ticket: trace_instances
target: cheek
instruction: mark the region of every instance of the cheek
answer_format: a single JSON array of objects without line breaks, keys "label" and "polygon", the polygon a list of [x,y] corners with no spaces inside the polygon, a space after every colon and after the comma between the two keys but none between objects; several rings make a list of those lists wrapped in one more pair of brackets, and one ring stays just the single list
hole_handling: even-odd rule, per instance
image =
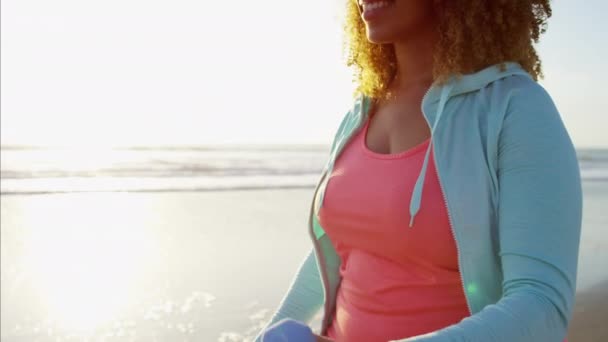
[{"label": "cheek", "polygon": [[403,30],[408,31],[430,24],[432,20],[433,14],[432,1],[428,0],[415,1],[411,0],[397,0],[394,9],[394,14],[393,18],[394,26]]}]

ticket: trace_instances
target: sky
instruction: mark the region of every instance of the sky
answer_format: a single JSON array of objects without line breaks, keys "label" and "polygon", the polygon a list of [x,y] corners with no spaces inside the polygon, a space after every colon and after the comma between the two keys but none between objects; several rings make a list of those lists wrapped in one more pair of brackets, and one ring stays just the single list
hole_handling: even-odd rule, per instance
[{"label": "sky", "polygon": [[[1,145],[119,146],[146,145],[264,144],[313,144],[328,145],[341,119],[351,105],[352,77],[343,62],[339,14],[341,0],[317,0],[299,1],[263,0],[199,1],[116,0],[94,1],[70,0],[2,0],[1,5]],[[574,0],[553,1],[553,15],[538,47],[544,65],[545,79],[540,81],[553,98],[576,147],[608,147],[608,96],[600,93],[608,76],[608,68],[604,63],[608,56],[606,12],[608,3],[598,0],[587,0],[584,7]]]}]

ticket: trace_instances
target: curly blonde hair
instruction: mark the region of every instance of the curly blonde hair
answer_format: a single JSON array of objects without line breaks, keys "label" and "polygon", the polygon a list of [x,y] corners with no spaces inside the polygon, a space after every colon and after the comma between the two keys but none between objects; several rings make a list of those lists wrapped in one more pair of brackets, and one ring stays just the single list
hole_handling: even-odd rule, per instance
[{"label": "curly blonde hair", "polygon": [[[553,14],[548,0],[433,0],[433,6],[439,23],[437,27],[439,38],[433,52],[433,78],[440,83],[445,82],[450,74],[460,75],[474,72],[490,65],[499,64],[504,71],[504,61],[516,61],[536,80],[543,77],[540,59],[533,45],[546,30],[547,19]],[[355,92],[375,98],[386,97],[388,85],[396,71],[396,60],[392,44],[375,44],[368,41],[364,22],[361,18],[357,2],[352,0],[347,0],[344,22],[344,49],[347,54],[346,64],[353,69],[355,81],[357,85]]]}]

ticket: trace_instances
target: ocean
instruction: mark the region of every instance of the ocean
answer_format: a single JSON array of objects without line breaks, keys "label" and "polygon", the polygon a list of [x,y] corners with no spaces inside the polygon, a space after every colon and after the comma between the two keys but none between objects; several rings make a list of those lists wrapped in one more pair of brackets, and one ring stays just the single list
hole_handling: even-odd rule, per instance
[{"label": "ocean", "polygon": [[[1,148],[0,218],[1,341],[248,341],[254,336],[279,303],[290,284],[299,264],[312,246],[306,228],[313,187],[329,154],[325,146],[226,147],[93,149]],[[608,149],[579,149],[578,154],[583,181],[584,210],[577,292],[600,293],[597,298],[608,298],[608,273],[605,269],[608,253]],[[608,332],[596,329],[576,341],[600,341]],[[587,322],[600,314],[580,307],[580,320]],[[599,302],[596,298],[582,302]],[[318,326],[318,315],[312,326]]]},{"label": "ocean", "polygon": [[80,192],[113,192],[118,191],[141,192],[168,192],[309,187],[314,185],[328,156],[328,148],[315,146],[285,147],[276,146],[262,147],[255,148],[226,147],[222,148],[176,148],[76,149],[47,149],[15,148],[2,150],[1,191],[2,195]]}]

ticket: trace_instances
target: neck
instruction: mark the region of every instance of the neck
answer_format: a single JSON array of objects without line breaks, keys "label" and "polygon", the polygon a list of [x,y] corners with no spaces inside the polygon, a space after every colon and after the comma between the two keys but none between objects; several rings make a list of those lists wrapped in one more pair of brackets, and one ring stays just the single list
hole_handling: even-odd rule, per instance
[{"label": "neck", "polygon": [[397,68],[395,76],[389,87],[392,90],[398,92],[405,91],[413,87],[422,86],[427,88],[432,84],[433,80],[432,70],[433,66],[433,48],[437,40],[437,34],[435,28],[431,25],[427,25],[413,34],[402,40],[398,41],[393,44],[397,63]]}]

